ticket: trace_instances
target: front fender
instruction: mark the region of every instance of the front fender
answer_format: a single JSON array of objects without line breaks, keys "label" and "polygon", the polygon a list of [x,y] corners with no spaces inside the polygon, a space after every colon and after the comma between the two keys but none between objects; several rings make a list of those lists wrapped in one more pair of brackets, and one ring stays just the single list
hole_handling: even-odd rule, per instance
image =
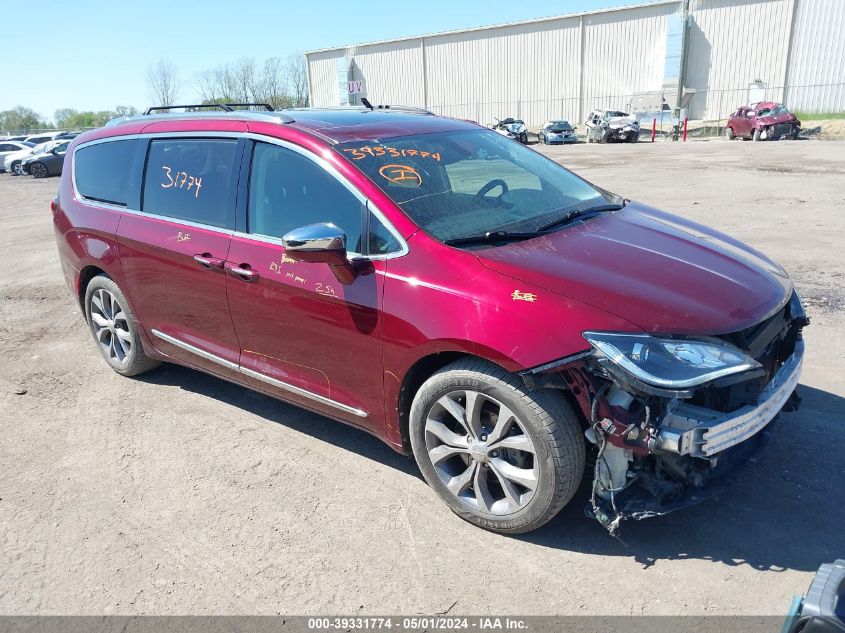
[{"label": "front fender", "polygon": [[401,386],[410,369],[420,360],[434,354],[457,353],[483,358],[513,372],[531,368],[589,349],[589,345],[581,335],[584,330],[593,329],[628,331],[639,328],[621,318],[591,306],[487,268],[470,252],[444,246],[423,235],[406,256],[388,261],[384,272],[383,326],[385,389],[388,426],[398,423],[397,413]]}]

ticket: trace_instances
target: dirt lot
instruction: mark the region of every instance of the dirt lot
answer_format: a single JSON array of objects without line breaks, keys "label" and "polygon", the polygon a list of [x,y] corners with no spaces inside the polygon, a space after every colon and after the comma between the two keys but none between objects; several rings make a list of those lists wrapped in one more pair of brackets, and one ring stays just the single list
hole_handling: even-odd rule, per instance
[{"label": "dirt lot", "polygon": [[776,438],[745,478],[720,500],[662,518],[623,526],[624,546],[583,516],[585,489],[553,522],[526,538],[508,538],[481,531],[455,518],[425,485],[412,462],[362,433],[190,370],[168,366],[137,380],[123,378],[106,368],[63,282],[53,240],[49,203],[58,182],[0,176],[0,233],[6,258],[0,274],[0,614],[376,613],[529,614],[783,614],[793,594],[805,591],[817,565],[845,555],[845,256],[845,142],[702,142],[544,148],[549,154],[603,187],[725,230],[775,257],[786,266],[806,298],[813,323],[807,331],[807,360],[802,381],[803,409],[782,417]]}]

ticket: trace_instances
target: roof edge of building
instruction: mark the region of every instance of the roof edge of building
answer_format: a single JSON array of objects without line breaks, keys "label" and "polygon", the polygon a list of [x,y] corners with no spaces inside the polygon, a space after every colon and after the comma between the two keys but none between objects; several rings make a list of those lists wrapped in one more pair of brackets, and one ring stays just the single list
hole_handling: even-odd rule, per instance
[{"label": "roof edge of building", "polygon": [[539,23],[564,19],[569,19],[622,11],[633,10],[650,7],[676,4],[680,5],[683,0],[655,0],[653,1],[582,12],[558,15],[475,27],[427,33],[416,35],[335,46],[309,50],[304,52],[307,60],[308,55],[327,52],[407,41],[420,40],[428,38],[466,33]]}]

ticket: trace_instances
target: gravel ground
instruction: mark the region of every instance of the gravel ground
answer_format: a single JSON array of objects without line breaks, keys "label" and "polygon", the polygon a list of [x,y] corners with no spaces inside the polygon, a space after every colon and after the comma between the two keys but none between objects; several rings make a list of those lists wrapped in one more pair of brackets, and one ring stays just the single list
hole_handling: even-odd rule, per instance
[{"label": "gravel ground", "polygon": [[783,614],[793,594],[805,591],[818,564],[845,556],[845,426],[845,379],[843,375],[845,308],[845,143],[819,141],[762,143],[713,141],[609,146],[583,145],[540,149],[594,182],[622,194],[725,230],[780,260],[793,275],[814,321],[807,331],[807,358],[802,383],[803,409],[782,417],[775,440],[739,483],[721,499],[662,518],[622,526],[623,545],[582,515],[586,489],[553,521],[532,535],[515,538],[486,533],[455,518],[425,485],[412,462],[366,434],[193,371],[169,365],[140,379],[124,379],[106,368],[63,281],[53,240],[49,204],[58,181],[0,176],[0,234],[7,262],[0,270],[0,597],[1,614],[349,614],[652,614]]}]

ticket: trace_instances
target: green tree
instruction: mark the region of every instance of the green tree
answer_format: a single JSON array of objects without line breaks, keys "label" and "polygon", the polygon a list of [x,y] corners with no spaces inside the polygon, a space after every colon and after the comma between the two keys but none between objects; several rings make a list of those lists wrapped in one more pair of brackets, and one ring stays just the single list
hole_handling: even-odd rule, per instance
[{"label": "green tree", "polygon": [[26,133],[51,127],[49,122],[45,120],[37,113],[32,109],[21,106],[17,106],[11,110],[0,112],[0,130],[9,132]]}]

